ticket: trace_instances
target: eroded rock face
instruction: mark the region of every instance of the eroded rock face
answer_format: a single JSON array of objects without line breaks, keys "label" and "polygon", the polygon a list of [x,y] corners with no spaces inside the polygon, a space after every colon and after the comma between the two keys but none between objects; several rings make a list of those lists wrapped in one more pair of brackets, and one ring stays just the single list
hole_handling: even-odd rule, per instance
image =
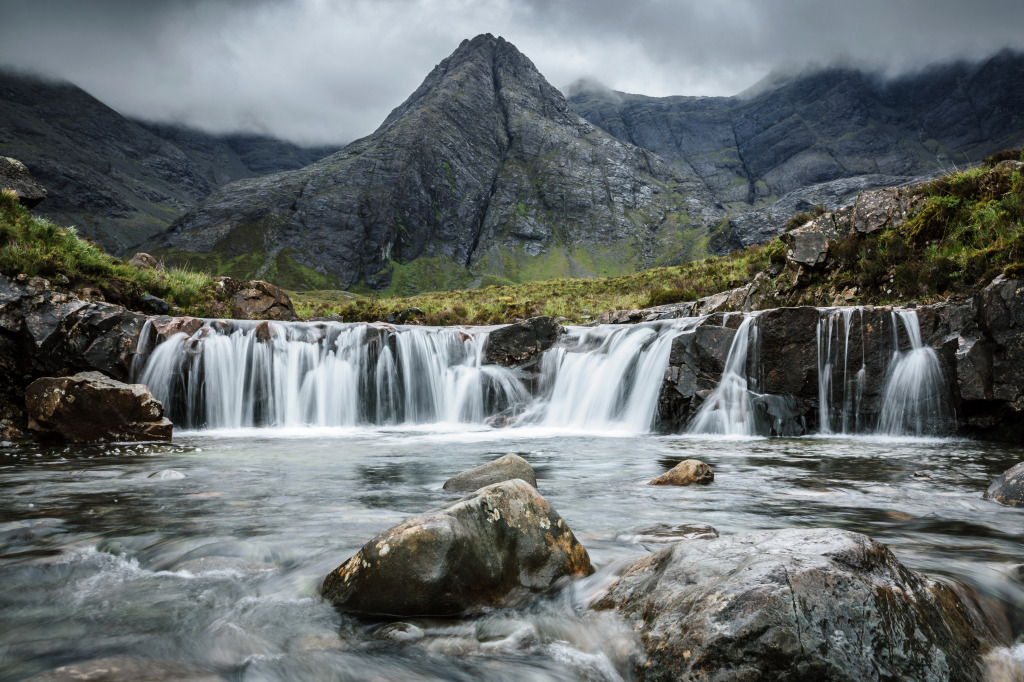
[{"label": "eroded rock face", "polygon": [[493,461],[460,473],[447,480],[443,486],[444,490],[451,492],[470,492],[489,485],[515,479],[520,479],[537,488],[536,476],[530,464],[520,456],[513,454],[508,454]]},{"label": "eroded rock face", "polygon": [[991,484],[984,494],[984,497],[1004,505],[1014,507],[1024,507],[1024,461],[1009,469]]},{"label": "eroded rock face", "polygon": [[552,346],[564,330],[551,316],[541,316],[499,328],[489,334],[484,355],[484,363],[512,366],[524,364]]},{"label": "eroded rock face", "polygon": [[501,604],[517,587],[543,591],[560,578],[585,576],[591,572],[590,557],[555,510],[529,484],[519,479],[488,486],[438,511],[414,516],[368,541],[359,552],[325,578],[321,594],[338,608],[363,614],[402,616],[455,615],[480,606]]},{"label": "eroded rock face", "polygon": [[30,172],[22,162],[12,158],[0,156],[0,190],[5,189],[13,190],[17,193],[19,202],[26,207],[31,208],[39,204],[47,195],[46,189],[35,180]]},{"label": "eroded rock face", "polygon": [[256,280],[239,280],[223,276],[215,282],[217,300],[211,307],[216,315],[238,319],[260,319],[284,321],[293,321],[298,319],[289,297],[279,288],[267,282]]},{"label": "eroded rock face", "polygon": [[903,567],[886,547],[861,534],[831,529],[794,529],[753,533],[717,539],[681,542],[636,561],[594,608],[618,610],[640,635],[647,657],[635,667],[639,680],[884,680],[983,680],[982,658],[986,650],[1010,640],[1004,625],[989,620],[973,607],[971,594],[928,579]]},{"label": "eroded rock face", "polygon": [[650,481],[649,485],[685,486],[695,484],[707,485],[714,481],[714,473],[712,468],[705,463],[698,460],[687,459],[678,464],[670,470]]},{"label": "eroded rock face", "polygon": [[723,372],[729,350],[736,333],[735,329],[707,324],[680,335],[673,340],[668,367],[659,398],[659,429],[666,432],[677,432],[681,430],[703,401],[717,385]]},{"label": "eroded rock face", "polygon": [[38,379],[27,387],[25,398],[29,429],[38,440],[49,442],[85,443],[171,440],[172,423],[163,416],[163,407],[143,384],[126,384],[109,378],[97,372],[83,372],[70,377]]}]

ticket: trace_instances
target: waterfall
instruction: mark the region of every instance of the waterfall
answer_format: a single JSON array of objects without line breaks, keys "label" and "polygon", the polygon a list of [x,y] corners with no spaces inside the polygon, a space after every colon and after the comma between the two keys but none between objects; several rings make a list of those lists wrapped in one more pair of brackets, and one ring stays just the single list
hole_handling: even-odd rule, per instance
[{"label": "waterfall", "polygon": [[176,333],[151,349],[146,340],[154,336],[150,321],[142,332],[134,380],[147,384],[175,424],[187,428],[235,428],[259,426],[352,426],[449,422],[480,423],[486,416],[527,400],[528,394],[521,380],[510,369],[482,363],[487,332],[466,333],[454,328],[395,327],[360,324],[256,322],[207,320],[194,334]]},{"label": "waterfall", "polygon": [[[711,434],[735,436],[753,436],[763,432],[759,426],[751,391],[748,385],[748,350],[752,340],[756,341],[756,315],[750,313],[743,321],[737,330],[729,349],[721,380],[716,388],[705,400],[689,425],[688,432],[694,434]],[[755,353],[754,364],[758,360]]]},{"label": "waterfall", "polygon": [[657,402],[674,337],[700,320],[686,319],[635,325],[569,328],[558,345],[542,355],[539,376],[482,362],[488,334],[486,330],[338,323],[297,323],[206,320],[190,334],[176,332],[154,347],[155,329],[150,321],[142,332],[132,379],[148,385],[173,422],[183,428],[235,429],[248,427],[351,426],[386,426],[448,423],[483,424],[493,415],[506,414],[514,424],[576,429],[617,429],[640,433],[651,430],[657,413]]},{"label": "waterfall", "polygon": [[669,359],[673,339],[699,322],[696,317],[677,320],[630,325],[587,328],[570,328],[559,345],[546,353],[542,360],[540,399],[526,412],[521,421],[547,426],[577,429],[602,429],[615,428],[637,432],[649,432],[657,413],[657,400]]},{"label": "waterfall", "polygon": [[[821,434],[860,432],[863,428],[861,409],[867,375],[863,308],[842,308],[837,310],[825,310],[819,319],[817,336],[819,391],[819,423]],[[858,317],[860,332],[860,349],[859,366],[857,358],[850,359],[850,334],[855,313]],[[840,372],[841,382],[837,387],[834,383],[834,376]]]},{"label": "waterfall", "polygon": [[937,354],[933,349],[923,344],[917,312],[910,309],[892,312],[894,336],[898,333],[897,320],[901,321],[908,335],[911,348],[906,351],[895,351],[886,382],[878,427],[878,433],[894,436],[909,436],[940,435],[950,427],[952,414],[949,404],[949,393],[944,381]]}]

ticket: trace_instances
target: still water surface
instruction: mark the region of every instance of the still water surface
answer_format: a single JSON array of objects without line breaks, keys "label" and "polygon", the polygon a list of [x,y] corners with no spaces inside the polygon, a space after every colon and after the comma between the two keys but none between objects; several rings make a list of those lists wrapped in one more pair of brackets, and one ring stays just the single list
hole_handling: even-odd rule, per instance
[{"label": "still water surface", "polygon": [[[1024,610],[1024,587],[1009,578],[1014,566],[1024,563],[1024,512],[982,500],[981,494],[996,476],[1024,458],[1024,449],[965,441],[806,438],[781,440],[566,433],[525,428],[501,431],[435,427],[425,430],[261,430],[178,434],[173,444],[54,448],[0,446],[0,680],[24,679],[54,667],[98,658],[126,656],[173,662],[230,680],[382,679],[627,680],[635,644],[625,625],[585,607],[629,561],[670,541],[712,525],[722,535],[758,529],[829,526],[862,532],[888,544],[900,560],[914,569],[964,582],[1012,609]],[[564,517],[599,568],[595,576],[509,608],[490,610],[465,620],[413,621],[426,635],[412,644],[382,637],[381,625],[339,615],[316,595],[319,581],[380,530],[459,497],[440,490],[447,477],[507,453],[519,453],[535,467],[540,491]],[[713,466],[717,477],[710,487],[648,487],[645,482],[686,458],[700,458]],[[148,478],[169,469],[185,478]]]}]

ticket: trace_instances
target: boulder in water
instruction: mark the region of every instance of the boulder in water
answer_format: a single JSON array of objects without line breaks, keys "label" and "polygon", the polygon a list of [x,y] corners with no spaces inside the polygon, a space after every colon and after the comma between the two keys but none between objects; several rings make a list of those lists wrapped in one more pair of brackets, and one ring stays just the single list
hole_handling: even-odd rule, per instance
[{"label": "boulder in water", "polygon": [[107,377],[97,372],[83,372],[71,377],[37,379],[26,390],[26,410],[28,414],[28,428],[38,440],[49,442],[88,443],[94,442],[165,441],[171,439],[172,423],[163,416],[163,407],[143,384],[126,384]]},{"label": "boulder in water", "polygon": [[521,479],[536,488],[537,484],[535,474],[530,464],[520,456],[513,454],[508,454],[490,462],[460,473],[447,480],[443,485],[443,489],[452,492],[471,492],[486,486],[515,479]]},{"label": "boulder in water", "polygon": [[321,594],[338,608],[363,614],[400,616],[455,615],[474,608],[502,603],[517,587],[543,591],[563,577],[582,577],[592,572],[589,556],[557,512],[531,485],[519,479],[488,486],[435,512],[414,516],[368,541],[359,552],[325,578]]},{"label": "boulder in water", "polygon": [[484,354],[484,362],[508,367],[525,363],[552,346],[564,330],[551,316],[539,316],[494,330],[489,334]]},{"label": "boulder in water", "polygon": [[1014,507],[1024,507],[1024,462],[1020,462],[1006,471],[990,485],[984,494],[984,497],[1004,505]]},{"label": "boulder in water", "polygon": [[709,484],[714,481],[714,473],[712,468],[707,464],[698,460],[689,459],[681,462],[667,472],[650,481],[648,485],[660,485],[683,486],[695,484]]},{"label": "boulder in water", "polygon": [[725,538],[680,542],[634,562],[595,608],[618,610],[639,633],[647,658],[635,668],[639,680],[699,679],[704,680],[790,679],[795,680],[983,680],[983,656],[987,649],[1008,643],[1008,629],[976,609],[970,593],[931,580],[902,566],[885,546],[861,534],[831,529],[795,529],[744,534]]}]

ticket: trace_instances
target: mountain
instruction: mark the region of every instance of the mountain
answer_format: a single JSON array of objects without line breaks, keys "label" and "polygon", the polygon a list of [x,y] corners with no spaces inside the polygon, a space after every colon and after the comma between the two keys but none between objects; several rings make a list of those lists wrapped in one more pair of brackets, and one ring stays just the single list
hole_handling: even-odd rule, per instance
[{"label": "mountain", "polygon": [[306,148],[271,138],[248,135],[215,136],[177,126],[153,125],[128,119],[72,84],[48,82],[22,75],[0,72],[0,155],[20,159],[50,194],[35,210],[57,224],[74,225],[82,235],[90,237],[116,254],[163,230],[214,189],[236,179],[305,166],[338,148]]},{"label": "mountain", "polygon": [[714,199],[701,179],[676,170],[652,152],[619,141],[577,115],[523,54],[503,39],[484,34],[464,43],[433,69],[417,90],[370,135],[303,169],[237,181],[218,190],[148,246],[171,262],[186,262],[242,277],[265,277],[285,286],[389,289],[397,293],[563,276],[609,275],[704,254]]},{"label": "mountain", "polygon": [[835,205],[861,189],[893,185],[967,165],[997,151],[1024,144],[1024,54],[1005,51],[978,63],[958,62],[936,65],[920,72],[891,79],[850,68],[827,68],[785,77],[774,76],[736,97],[650,97],[613,91],[593,82],[581,82],[570,87],[569,103],[582,117],[618,138],[659,154],[678,170],[698,176],[717,201],[733,214],[726,244],[733,247],[764,241],[776,233],[787,215],[819,202]]}]

